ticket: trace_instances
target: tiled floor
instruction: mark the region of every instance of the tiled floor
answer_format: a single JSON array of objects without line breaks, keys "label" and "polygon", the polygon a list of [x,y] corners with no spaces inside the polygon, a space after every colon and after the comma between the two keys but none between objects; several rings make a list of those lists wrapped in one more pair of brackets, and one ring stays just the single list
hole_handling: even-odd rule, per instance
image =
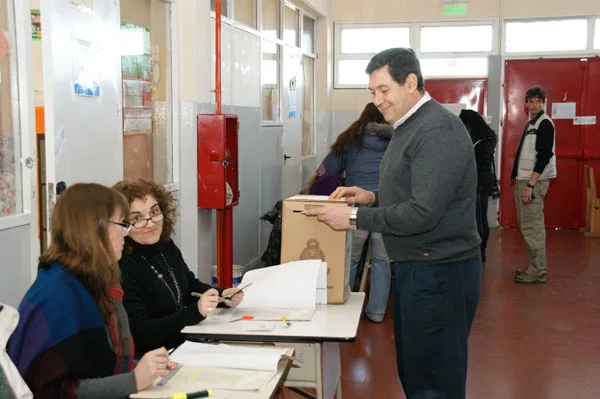
[{"label": "tiled floor", "polygon": [[[548,263],[548,283],[544,285],[520,285],[513,282],[514,271],[527,263],[527,257],[522,239],[517,229],[504,229],[491,234],[483,276],[482,294],[470,339],[470,358],[468,382],[468,398],[473,399],[599,399],[600,393],[600,239],[584,239],[578,232],[569,230],[549,230],[547,235]],[[399,399],[404,397],[396,372],[391,306],[382,325],[361,320],[356,343],[341,345],[342,377],[343,399],[374,398]],[[284,399],[298,399],[302,397],[285,390]]]}]

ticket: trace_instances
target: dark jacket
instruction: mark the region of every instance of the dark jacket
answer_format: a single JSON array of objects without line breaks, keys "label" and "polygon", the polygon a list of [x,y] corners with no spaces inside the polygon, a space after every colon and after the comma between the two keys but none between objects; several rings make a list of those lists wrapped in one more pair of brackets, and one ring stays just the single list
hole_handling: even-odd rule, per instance
[{"label": "dark jacket", "polygon": [[494,168],[493,164],[494,160],[494,153],[496,145],[496,135],[477,140],[471,135],[474,147],[477,170],[477,185],[491,191],[496,183],[496,178],[494,172]]}]

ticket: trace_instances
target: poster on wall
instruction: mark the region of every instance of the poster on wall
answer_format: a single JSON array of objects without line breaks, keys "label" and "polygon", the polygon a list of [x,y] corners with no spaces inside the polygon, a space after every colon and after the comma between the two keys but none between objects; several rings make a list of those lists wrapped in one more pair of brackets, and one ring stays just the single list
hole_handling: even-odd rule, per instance
[{"label": "poster on wall", "polygon": [[462,110],[467,108],[466,104],[460,103],[445,103],[440,105],[442,105],[442,106],[457,116],[459,116],[461,111]]},{"label": "poster on wall", "polygon": [[73,57],[72,61],[73,81],[73,90],[75,95],[86,97],[99,97],[100,93],[100,75],[98,67],[101,63],[97,59],[101,50],[98,40],[86,36],[73,34]]},{"label": "poster on wall", "polygon": [[576,114],[576,102],[560,102],[556,103],[552,103],[551,109],[552,113],[551,117],[554,119],[571,119],[575,118]]},{"label": "poster on wall", "polygon": [[30,14],[31,16],[31,24],[32,36],[32,40],[37,41],[41,40],[41,19],[40,10],[36,10],[32,9]]},{"label": "poster on wall", "polygon": [[296,77],[293,77],[289,82],[289,87],[288,94],[289,92],[288,113],[288,119],[292,119],[296,117],[297,106],[296,95]]}]

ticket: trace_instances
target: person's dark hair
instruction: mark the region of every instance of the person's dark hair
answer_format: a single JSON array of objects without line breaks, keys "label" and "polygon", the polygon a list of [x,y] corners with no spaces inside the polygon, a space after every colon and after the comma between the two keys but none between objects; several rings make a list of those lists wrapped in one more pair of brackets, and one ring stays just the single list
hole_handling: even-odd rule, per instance
[{"label": "person's dark hair", "polygon": [[481,115],[480,115],[475,111],[471,110],[463,109],[460,113],[459,117],[463,123],[467,128],[472,139],[474,143],[480,140],[491,139],[492,148],[495,148],[497,141],[497,137],[493,129],[490,128]]},{"label": "person's dark hair", "polygon": [[419,92],[424,93],[424,81],[420,66],[420,63],[413,50],[409,48],[392,48],[381,51],[372,57],[366,69],[366,73],[370,74],[374,71],[387,65],[389,68],[389,72],[393,79],[400,85],[404,84],[408,75],[412,73],[416,75],[417,79],[417,88]]},{"label": "person's dark hair", "polygon": [[[113,188],[125,195],[130,205],[135,199],[144,200],[147,194],[153,196],[156,200],[164,217],[160,241],[168,241],[171,237],[178,214],[176,199],[161,185],[150,180],[140,179],[135,180],[124,180],[115,184]],[[129,240],[126,240],[126,250],[130,250]]]},{"label": "person's dark hair", "polygon": [[112,310],[109,306],[109,299],[108,288],[119,281],[119,267],[117,261],[118,255],[113,253],[108,230],[109,222],[116,214],[121,217],[126,217],[129,211],[129,205],[124,196],[116,190],[94,183],[78,183],[68,188],[59,196],[51,218],[51,239],[49,248],[40,256],[40,268],[56,262],[63,265],[77,277],[90,293],[101,312],[103,318],[107,321]]},{"label": "person's dark hair", "polygon": [[331,147],[331,151],[335,156],[339,156],[349,148],[353,147],[357,152],[363,149],[363,137],[364,131],[368,123],[373,122],[385,124],[387,123],[378,108],[371,102],[367,104],[358,119],[349,126],[348,128],[338,135],[337,139]]},{"label": "person's dark hair", "polygon": [[526,103],[529,99],[534,98],[538,98],[544,102],[546,101],[546,94],[544,90],[539,86],[533,86],[526,91],[525,98]]}]

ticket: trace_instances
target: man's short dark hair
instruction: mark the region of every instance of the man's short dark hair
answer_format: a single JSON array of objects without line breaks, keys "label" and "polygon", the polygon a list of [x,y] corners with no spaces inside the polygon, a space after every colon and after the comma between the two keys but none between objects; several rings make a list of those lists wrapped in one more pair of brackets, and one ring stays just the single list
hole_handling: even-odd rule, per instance
[{"label": "man's short dark hair", "polygon": [[415,74],[417,78],[417,88],[420,92],[424,92],[424,81],[419,62],[413,50],[409,48],[392,48],[382,51],[373,56],[366,69],[366,73],[370,74],[374,71],[387,65],[391,76],[397,83],[401,85],[405,83],[407,76],[411,73]]},{"label": "man's short dark hair", "polygon": [[544,102],[546,101],[546,94],[544,90],[539,86],[533,86],[527,90],[525,97],[525,99],[526,103],[529,99],[534,98],[538,98]]}]

